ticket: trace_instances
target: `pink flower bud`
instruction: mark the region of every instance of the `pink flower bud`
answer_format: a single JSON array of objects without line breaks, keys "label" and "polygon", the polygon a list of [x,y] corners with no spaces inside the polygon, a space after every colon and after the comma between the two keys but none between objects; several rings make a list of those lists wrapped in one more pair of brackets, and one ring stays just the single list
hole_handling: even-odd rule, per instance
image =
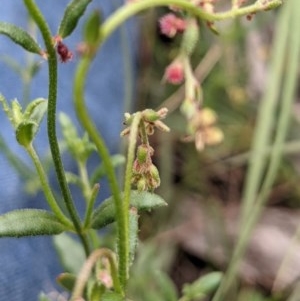
[{"label": "pink flower bud", "polygon": [[177,32],[183,32],[185,29],[185,21],[174,14],[173,13],[169,13],[160,18],[159,22],[161,33],[171,38],[175,36]]},{"label": "pink flower bud", "polygon": [[165,69],[164,80],[168,82],[168,83],[175,84],[175,85],[178,84],[182,83],[184,79],[184,68],[182,62],[179,60],[175,60]]}]

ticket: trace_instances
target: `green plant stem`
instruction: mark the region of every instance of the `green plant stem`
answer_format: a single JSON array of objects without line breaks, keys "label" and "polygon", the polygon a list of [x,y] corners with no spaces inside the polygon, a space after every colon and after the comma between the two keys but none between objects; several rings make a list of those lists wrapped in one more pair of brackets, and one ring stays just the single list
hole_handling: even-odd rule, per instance
[{"label": "green plant stem", "polygon": [[126,233],[126,219],[125,215],[129,213],[123,211],[123,205],[113,165],[110,159],[110,155],[108,150],[102,137],[99,133],[96,127],[92,121],[84,103],[84,88],[88,70],[92,61],[90,57],[85,56],[80,61],[75,74],[73,95],[75,104],[75,108],[78,118],[91,139],[95,144],[99,154],[103,161],[103,164],[105,168],[110,186],[112,195],[114,196],[114,202],[116,210],[117,222],[118,244],[119,272],[120,281],[123,288],[125,287],[127,272],[127,259],[128,255],[126,253],[127,248]]},{"label": "green plant stem", "polygon": [[213,22],[250,14],[256,13],[263,10],[276,7],[282,4],[282,0],[277,0],[269,1],[265,6],[258,1],[251,5],[244,7],[230,10],[225,12],[215,13],[208,13],[191,3],[185,0],[142,0],[144,1],[139,1],[125,5],[120,8],[110,17],[106,20],[100,29],[101,43],[118,27],[128,19],[133,16],[142,11],[151,8],[161,6],[174,5],[184,10],[201,19]]},{"label": "green plant stem", "polygon": [[48,110],[47,121],[48,137],[53,161],[58,180],[65,204],[77,233],[81,240],[87,256],[90,252],[87,237],[82,232],[81,222],[73,202],[71,194],[67,183],[59,149],[56,132],[56,112],[57,90],[57,59],[55,49],[52,42],[52,36],[49,28],[43,16],[33,0],[23,0],[31,16],[38,26],[43,38],[47,50],[48,58],[49,85],[48,88]]},{"label": "green plant stem", "polygon": [[88,176],[88,174],[85,161],[79,161],[78,163],[78,167],[81,181],[84,198],[86,201],[86,203],[88,203],[91,196],[92,190]]},{"label": "green plant stem", "polygon": [[93,268],[96,264],[99,259],[104,257],[108,259],[110,265],[110,269],[114,288],[116,292],[123,295],[120,283],[117,275],[117,269],[115,261],[114,254],[111,250],[103,248],[94,251],[89,257],[82,268],[77,278],[71,299],[71,301],[82,300],[82,296],[87,282],[89,278]]},{"label": "green plant stem", "polygon": [[57,203],[50,187],[48,182],[47,177],[42,165],[36,152],[32,144],[30,144],[26,149],[26,150],[33,162],[35,166],[40,179],[42,188],[49,206],[53,212],[60,221],[66,225],[71,229],[73,229],[73,225],[70,221],[63,213]]},{"label": "green plant stem", "polygon": [[149,145],[149,141],[148,136],[146,130],[145,124],[146,123],[142,122],[140,124],[140,132],[142,143],[146,145]]},{"label": "green plant stem", "polygon": [[93,209],[95,202],[96,198],[100,188],[100,184],[96,183],[91,191],[91,194],[87,204],[86,215],[85,213],[84,224],[84,228],[86,228],[89,226]]},{"label": "green plant stem", "polygon": [[127,163],[125,173],[124,187],[123,208],[125,221],[124,222],[124,226],[125,238],[126,248],[125,252],[126,256],[126,266],[124,267],[126,274],[126,279],[124,274],[122,277],[122,282],[126,282],[128,274],[129,252],[129,215],[130,195],[131,189],[132,169],[135,156],[135,151],[137,139],[139,131],[139,126],[141,122],[142,114],[141,112],[137,112],[133,117],[133,121],[130,128],[129,143],[127,158]]},{"label": "green plant stem", "polygon": [[267,162],[265,155],[266,150],[271,144],[271,136],[275,118],[277,102],[279,101],[278,95],[279,95],[281,86],[282,70],[285,58],[284,54],[286,45],[289,28],[288,22],[288,12],[285,5],[279,20],[277,30],[277,42],[273,47],[271,62],[271,68],[266,86],[268,87],[261,100],[261,104],[258,112],[257,123],[254,135],[253,150],[251,153],[249,170],[246,177],[245,189],[243,190],[242,215],[241,221],[243,223],[249,214],[255,201]]}]

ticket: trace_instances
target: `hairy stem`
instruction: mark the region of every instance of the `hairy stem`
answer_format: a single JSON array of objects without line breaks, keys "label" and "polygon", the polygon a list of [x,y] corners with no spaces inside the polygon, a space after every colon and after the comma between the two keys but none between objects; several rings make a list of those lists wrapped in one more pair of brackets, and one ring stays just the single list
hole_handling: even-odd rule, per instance
[{"label": "hairy stem", "polygon": [[62,162],[56,134],[56,113],[57,91],[57,59],[55,49],[53,46],[51,33],[46,21],[41,13],[34,0],[23,0],[31,16],[36,23],[42,35],[47,50],[48,58],[48,71],[49,75],[48,98],[48,106],[47,125],[49,144],[56,173],[65,204],[75,228],[82,242],[87,255],[90,253],[87,238],[82,232],[81,222],[75,207],[73,201],[66,179],[65,173]]},{"label": "hairy stem", "polygon": [[[128,272],[129,252],[129,211],[130,199],[131,185],[132,171],[133,163],[135,156],[135,150],[138,134],[139,127],[141,120],[142,115],[140,111],[134,115],[134,118],[130,128],[129,145],[128,149],[127,162],[125,173],[124,189],[123,208],[125,220],[124,223],[125,228],[124,229],[125,234],[126,252],[125,250],[126,258],[126,265],[124,268],[127,274],[122,276],[127,277]],[[123,281],[126,281],[126,278],[124,278]]]}]

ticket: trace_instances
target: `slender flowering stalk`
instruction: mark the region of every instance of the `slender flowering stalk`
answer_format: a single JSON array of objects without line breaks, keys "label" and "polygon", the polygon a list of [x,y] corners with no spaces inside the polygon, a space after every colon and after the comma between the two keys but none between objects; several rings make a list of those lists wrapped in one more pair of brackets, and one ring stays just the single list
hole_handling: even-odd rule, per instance
[{"label": "slender flowering stalk", "polygon": [[125,287],[127,276],[127,245],[128,243],[126,239],[126,212],[124,212],[120,191],[112,163],[110,159],[110,155],[102,137],[98,132],[97,128],[91,120],[88,112],[84,103],[84,91],[85,81],[87,77],[87,73],[92,61],[91,57],[85,55],[81,60],[77,68],[74,81],[74,94],[73,92],[76,112],[81,123],[91,139],[95,144],[99,154],[103,161],[110,186],[114,198],[116,213],[118,239],[119,271],[119,278],[123,289]]},{"label": "slender flowering stalk", "polygon": [[282,4],[282,0],[272,0],[265,2],[256,1],[254,4],[243,7],[236,9],[232,9],[228,11],[224,12],[216,13],[209,13],[202,9],[198,7],[194,4],[185,0],[144,0],[131,3],[120,8],[110,17],[104,22],[100,28],[100,37],[99,44],[104,42],[112,33],[115,30],[122,24],[131,17],[132,17],[138,13],[153,7],[166,6],[173,5],[179,8],[184,10],[189,13],[193,16],[197,18],[211,22],[224,20],[241,16],[247,16],[247,15],[270,9],[274,9]]}]

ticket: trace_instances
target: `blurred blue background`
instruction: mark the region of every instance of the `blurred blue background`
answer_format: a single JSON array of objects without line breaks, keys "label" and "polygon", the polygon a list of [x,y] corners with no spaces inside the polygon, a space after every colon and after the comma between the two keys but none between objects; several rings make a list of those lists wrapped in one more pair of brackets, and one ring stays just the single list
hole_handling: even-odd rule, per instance
[{"label": "blurred blue background", "polygon": [[[134,64],[136,39],[137,35],[134,21],[130,21],[125,28],[114,33],[103,46],[96,58],[87,81],[86,98],[91,116],[96,123],[112,153],[118,152],[120,143],[119,133],[121,129],[125,103],[125,99],[132,91],[132,87],[127,85],[129,77],[134,76]],[[54,278],[62,271],[52,245],[51,237],[33,237],[31,238],[10,238],[0,239],[0,300],[12,300],[16,301],[31,300],[36,300],[40,291],[47,293],[57,289]],[[47,208],[44,197],[40,192],[35,196],[28,196],[24,189],[24,180],[11,165],[4,150],[3,141],[8,147],[10,153],[14,153],[27,164],[31,165],[28,157],[24,150],[16,143],[13,130],[5,115],[1,110],[0,115],[1,121],[0,132],[2,143],[0,155],[0,214],[4,213],[14,209],[25,208]],[[47,98],[47,90],[48,78],[47,63],[38,57],[29,55],[20,47],[14,44],[6,36],[0,36],[0,92],[9,102],[16,97],[19,102],[24,104],[24,93],[20,76],[8,66],[7,60],[13,59],[24,67],[32,59],[40,63],[40,68],[32,83],[29,95],[31,100],[40,97]],[[105,18],[124,1],[105,1],[95,0],[90,5],[84,17],[73,34],[64,41],[75,55],[72,61],[64,64],[59,63],[58,96],[58,112],[62,111],[68,115],[76,122],[72,96],[72,81],[78,58],[75,52],[76,46],[81,40],[83,19],[95,8],[100,9]],[[12,23],[26,29],[28,28],[28,16],[22,1],[1,0],[0,20]],[[69,1],[63,0],[41,0],[36,2],[44,14],[54,35],[55,35],[65,7]],[[45,121],[34,143],[39,154],[43,157],[49,149]],[[69,158],[64,156],[64,163],[66,170],[74,170],[76,164]],[[109,190],[103,185],[99,195],[100,200],[107,196]],[[43,45],[40,35],[36,35],[39,43]]]}]

